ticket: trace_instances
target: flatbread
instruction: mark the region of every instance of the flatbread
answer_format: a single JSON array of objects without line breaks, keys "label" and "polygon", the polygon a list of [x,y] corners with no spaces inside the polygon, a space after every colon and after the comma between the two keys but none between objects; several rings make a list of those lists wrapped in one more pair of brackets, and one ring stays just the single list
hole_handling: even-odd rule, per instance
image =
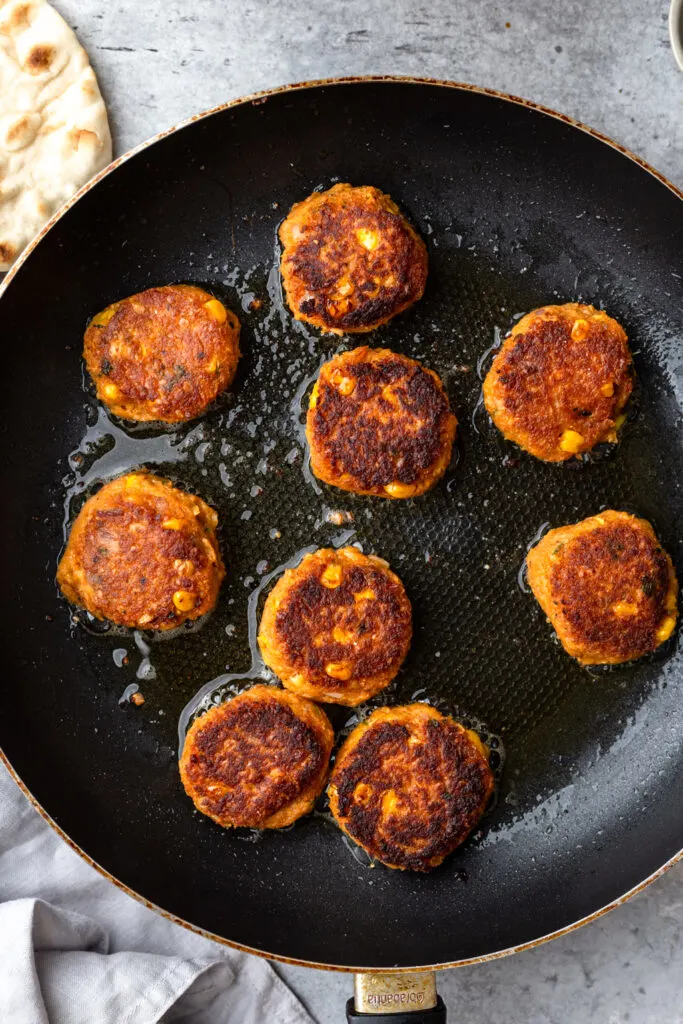
[{"label": "flatbread", "polygon": [[88,180],[111,161],[111,139],[105,106],[88,58],[73,32],[58,13],[44,0],[0,0],[0,271],[7,270],[46,220]]}]

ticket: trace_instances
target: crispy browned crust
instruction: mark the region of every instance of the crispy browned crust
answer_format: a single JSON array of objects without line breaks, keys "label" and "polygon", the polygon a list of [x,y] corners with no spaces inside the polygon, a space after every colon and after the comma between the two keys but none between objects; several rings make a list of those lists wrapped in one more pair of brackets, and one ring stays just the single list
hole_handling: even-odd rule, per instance
[{"label": "crispy browned crust", "polygon": [[341,489],[361,494],[400,498],[414,497],[428,490],[441,478],[449,463],[457,426],[457,419],[450,410],[448,398],[439,377],[416,361],[384,349],[362,347],[337,356],[323,365],[311,397],[306,426],[306,432],[311,454],[311,469],[318,478]]},{"label": "crispy browned crust", "polygon": [[[67,599],[99,618],[132,628],[165,630],[174,628],[187,619],[196,619],[213,608],[225,573],[215,533],[217,514],[199,498],[175,488],[167,480],[142,472],[129,474],[109,482],[84,504],[73,526],[66,549],[58,567],[57,581]],[[174,603],[174,595],[178,595],[181,608]]]},{"label": "crispy browned crust", "polygon": [[182,783],[197,809],[224,827],[284,828],[310,811],[325,782],[334,738],[332,726],[321,708],[287,691],[264,685],[256,685],[238,696],[210,710],[195,721],[188,731],[179,765]]},{"label": "crispy browned crust", "polygon": [[528,580],[533,592],[556,631],[565,650],[584,664],[606,664],[630,661],[654,650],[671,635],[676,621],[678,584],[670,558],[660,545],[649,522],[623,512],[608,510],[573,525],[551,530],[527,555]]},{"label": "crispy browned crust", "polygon": [[[371,186],[352,187],[348,184],[338,184],[326,191],[314,193],[293,207],[278,231],[283,247],[281,270],[288,303],[295,317],[333,333],[359,333],[373,330],[407,308],[422,296],[426,282],[428,261],[425,245],[388,195]],[[368,248],[361,238],[373,247]]]},{"label": "crispy browned crust", "polygon": [[[632,363],[625,332],[613,318],[589,305],[570,303],[564,305],[543,307],[528,314],[515,325],[494,360],[483,387],[485,405],[495,424],[507,438],[538,458],[547,461],[564,461],[590,449],[600,442],[617,440],[617,419],[631,394],[633,383]],[[565,450],[559,445],[566,430],[575,431],[582,439],[575,450]],[[576,321],[582,321],[587,326],[575,328]]]},{"label": "crispy browned crust", "polygon": [[291,691],[318,701],[355,706],[386,687],[395,676],[409,649],[412,633],[411,605],[401,582],[382,559],[363,555],[354,546],[338,550],[323,549],[305,556],[300,565],[285,572],[267,598],[260,626],[258,640],[265,662]]},{"label": "crispy browned crust", "polygon": [[236,316],[220,304],[227,316],[222,323],[205,306],[215,298],[199,287],[187,285],[170,285],[149,289],[109,306],[90,321],[84,336],[84,355],[88,369],[96,385],[98,398],[115,414],[128,420],[176,422],[190,420],[200,415],[232,381],[238,362],[240,325]]},{"label": "crispy browned crust", "polygon": [[435,867],[465,839],[480,818],[493,791],[494,783],[485,748],[476,734],[467,730],[453,719],[424,704],[378,709],[351,733],[337,755],[329,786],[331,810],[340,827],[372,856],[392,868],[427,871]]}]

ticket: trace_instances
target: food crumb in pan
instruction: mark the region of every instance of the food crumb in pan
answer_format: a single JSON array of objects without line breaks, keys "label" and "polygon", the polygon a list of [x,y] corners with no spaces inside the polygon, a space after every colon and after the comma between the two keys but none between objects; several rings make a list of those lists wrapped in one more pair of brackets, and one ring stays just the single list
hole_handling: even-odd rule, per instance
[{"label": "food crumb in pan", "polygon": [[128,664],[128,653],[126,648],[116,648],[112,653],[112,658],[116,667],[120,668]]},{"label": "food crumb in pan", "polygon": [[144,697],[140,691],[137,683],[130,683],[125,688],[118,702],[120,706],[128,703],[132,703],[138,706],[144,703]]},{"label": "food crumb in pan", "polygon": [[325,514],[325,520],[329,523],[339,526],[345,523],[353,522],[355,517],[353,513],[349,511],[337,510],[327,510]]}]

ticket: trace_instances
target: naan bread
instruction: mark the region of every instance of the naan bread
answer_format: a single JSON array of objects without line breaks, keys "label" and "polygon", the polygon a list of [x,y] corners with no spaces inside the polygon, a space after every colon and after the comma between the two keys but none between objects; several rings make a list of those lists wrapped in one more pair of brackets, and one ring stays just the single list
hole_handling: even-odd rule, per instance
[{"label": "naan bread", "polygon": [[87,56],[73,32],[56,11],[44,0],[0,0],[0,271],[7,270],[47,219],[88,180],[111,161],[111,139],[104,102]]}]

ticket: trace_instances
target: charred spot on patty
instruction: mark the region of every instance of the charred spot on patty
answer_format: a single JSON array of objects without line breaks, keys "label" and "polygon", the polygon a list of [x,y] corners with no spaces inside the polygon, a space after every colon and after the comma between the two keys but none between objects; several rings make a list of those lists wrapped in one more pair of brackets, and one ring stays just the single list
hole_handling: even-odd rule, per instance
[{"label": "charred spot on patty", "polygon": [[[402,657],[405,643],[405,626],[408,615],[402,590],[380,570],[353,568],[336,589],[329,589],[312,575],[290,590],[287,600],[276,613],[276,628],[285,653],[295,669],[302,669],[326,683],[325,668],[329,663],[339,662],[347,652],[347,644],[336,641],[333,635],[335,631],[352,633],[354,638],[353,677],[373,676]],[[371,589],[373,598],[357,602],[355,595]],[[382,644],[376,642],[379,632]]]},{"label": "charred spot on patty", "polygon": [[672,634],[677,616],[677,583],[670,558],[661,547],[649,523],[626,513],[608,510],[574,525],[551,531],[527,555],[529,584],[554,627],[565,649],[584,664],[619,663],[630,661],[654,650]]},{"label": "charred spot on patty", "polygon": [[339,184],[325,192],[317,192],[294,206],[279,229],[283,248],[281,270],[287,299],[295,317],[335,333],[369,331],[384,323],[419,299],[423,293],[427,274],[427,253],[424,244],[390,197],[371,186],[353,187],[347,184]]},{"label": "charred spot on patty", "polygon": [[84,354],[88,369],[96,385],[98,397],[117,415],[127,420],[177,422],[190,420],[202,414],[233,379],[239,356],[239,323],[236,316],[212,295],[200,288],[188,285],[171,285],[149,289],[110,305],[92,319],[85,333]]},{"label": "charred spot on patty", "polygon": [[335,357],[323,366],[310,400],[306,429],[311,455],[311,469],[318,478],[340,489],[392,498],[412,497],[423,493],[435,484],[447,468],[458,423],[450,408],[447,395],[437,375],[413,360],[387,350],[362,347]]},{"label": "charred spot on patty", "polygon": [[238,826],[258,828],[285,827],[310,810],[324,783],[333,741],[333,730],[324,712],[309,702],[287,692],[258,684],[237,697],[210,710],[194,722],[187,734],[180,763],[181,777],[186,791],[200,811],[225,827]]},{"label": "charred spot on patty", "polygon": [[306,556],[298,567],[287,571],[267,597],[258,637],[264,659],[287,687],[309,698],[354,706],[383,689],[394,678],[409,648],[412,633],[411,606],[401,582],[380,559],[366,556],[353,547],[339,550],[324,549]]},{"label": "charred spot on patty", "polygon": [[423,704],[379,709],[353,731],[339,751],[330,782],[330,797],[333,814],[343,830],[372,856],[393,868],[427,871],[436,866],[466,838],[485,809],[493,789],[493,778],[485,749],[477,737],[452,719]]},{"label": "charred spot on patty", "polygon": [[487,410],[504,436],[537,457],[547,461],[564,461],[587,451],[602,441],[616,442],[618,431],[624,419],[622,413],[633,388],[633,370],[626,335],[621,326],[605,313],[587,305],[569,303],[564,305],[543,307],[528,314],[517,323],[496,356],[484,382],[483,392]]}]

